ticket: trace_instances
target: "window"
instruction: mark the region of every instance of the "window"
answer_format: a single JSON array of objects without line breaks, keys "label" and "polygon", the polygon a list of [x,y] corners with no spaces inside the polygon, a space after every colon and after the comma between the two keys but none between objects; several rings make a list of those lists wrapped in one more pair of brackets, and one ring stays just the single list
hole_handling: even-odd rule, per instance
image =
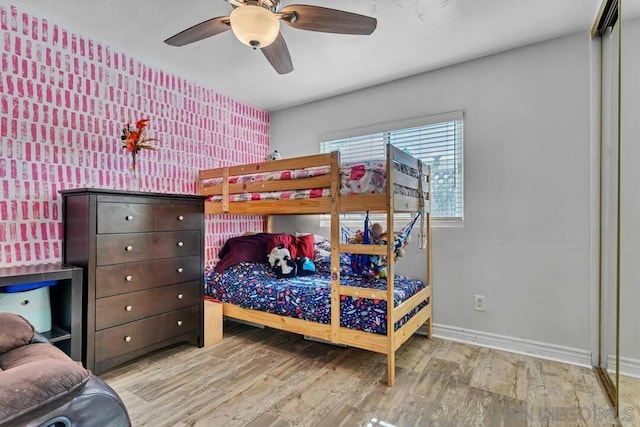
[{"label": "window", "polygon": [[423,124],[399,129],[359,135],[328,141],[321,143],[321,152],[341,151],[341,162],[352,162],[375,159],[385,159],[385,143],[390,143],[399,148],[424,161],[431,169],[431,212],[434,219],[448,219],[462,220],[463,216],[463,116],[461,111],[431,117],[420,120]]}]

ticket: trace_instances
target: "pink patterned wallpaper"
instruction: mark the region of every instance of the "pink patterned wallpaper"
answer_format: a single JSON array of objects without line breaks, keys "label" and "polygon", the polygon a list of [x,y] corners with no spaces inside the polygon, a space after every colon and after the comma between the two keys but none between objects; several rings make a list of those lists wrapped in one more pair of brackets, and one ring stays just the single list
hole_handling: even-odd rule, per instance
[{"label": "pink patterned wallpaper", "polygon": [[[133,127],[139,118],[150,118],[148,136],[159,140],[153,143],[159,151],[141,151],[137,161],[140,179],[136,186],[140,191],[196,194],[197,170],[264,160],[269,148],[269,113],[238,101],[217,91],[187,81],[178,76],[150,66],[105,44],[71,32],[47,19],[27,13],[14,6],[0,8],[0,28],[2,51],[0,65],[0,267],[61,262],[61,200],[58,190],[87,187],[131,190],[130,157],[122,150],[120,137],[123,126],[129,122]],[[219,249],[227,238],[245,231],[262,229],[260,218],[235,216],[211,217],[206,218],[206,259],[208,264],[215,263]]]}]

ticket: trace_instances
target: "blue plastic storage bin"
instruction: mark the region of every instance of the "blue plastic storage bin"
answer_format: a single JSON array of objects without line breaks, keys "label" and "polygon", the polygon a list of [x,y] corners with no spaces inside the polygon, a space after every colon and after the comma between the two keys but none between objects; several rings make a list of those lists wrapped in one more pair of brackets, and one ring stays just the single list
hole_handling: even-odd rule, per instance
[{"label": "blue plastic storage bin", "polygon": [[0,287],[0,292],[9,293],[28,291],[36,289],[43,287],[48,287],[56,285],[58,281],[43,281],[39,282],[35,282],[15,285],[11,285],[1,288]]},{"label": "blue plastic storage bin", "polygon": [[57,284],[57,281],[44,281],[38,282],[8,286],[0,289],[0,311],[15,313],[21,315],[31,323],[38,332],[43,332],[51,330],[52,325],[50,299],[49,296],[49,288]]}]

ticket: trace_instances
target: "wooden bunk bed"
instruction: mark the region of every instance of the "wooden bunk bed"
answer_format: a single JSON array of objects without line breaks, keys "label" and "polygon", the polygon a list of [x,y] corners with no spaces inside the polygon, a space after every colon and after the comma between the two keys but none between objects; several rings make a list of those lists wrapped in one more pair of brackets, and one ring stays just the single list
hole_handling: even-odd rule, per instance
[{"label": "wooden bunk bed", "polygon": [[[199,172],[199,195],[218,196],[219,201],[206,201],[205,214],[246,214],[266,216],[266,231],[271,233],[272,215],[330,214],[331,218],[331,320],[329,325],[240,307],[229,303],[223,303],[223,312],[225,316],[328,341],[381,353],[387,355],[387,383],[392,387],[395,377],[395,351],[425,323],[428,337],[432,337],[432,287],[430,193],[429,169],[419,160],[388,143],[386,158],[386,188],[379,194],[340,194],[340,157],[338,152],[206,170]],[[393,238],[385,245],[340,243],[341,229],[339,214],[365,211],[386,213],[386,230],[394,230],[394,214],[404,212],[420,213],[421,240],[424,244],[427,271],[426,286],[401,304],[394,307],[394,261],[387,264],[387,290],[343,286],[340,280],[340,253],[386,256],[387,260],[394,260]],[[340,306],[341,296],[382,300],[387,302],[386,336],[343,327],[340,323]],[[314,167],[329,167],[329,174],[298,179],[235,183],[230,183],[230,178],[259,173]],[[271,191],[317,189],[330,188],[329,196],[305,199],[229,201],[233,195]],[[397,320],[417,309],[420,304],[425,305],[399,328],[394,328]],[[394,185],[412,189],[417,196],[395,194]],[[417,176],[404,173],[406,166],[418,172]],[[394,165],[402,165],[405,169],[399,170]],[[216,180],[215,185],[205,185]]]}]

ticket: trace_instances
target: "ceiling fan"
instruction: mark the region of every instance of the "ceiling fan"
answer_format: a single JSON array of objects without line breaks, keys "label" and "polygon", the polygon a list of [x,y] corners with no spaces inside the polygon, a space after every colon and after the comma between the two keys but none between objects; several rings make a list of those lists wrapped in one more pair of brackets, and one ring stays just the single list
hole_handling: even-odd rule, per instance
[{"label": "ceiling fan", "polygon": [[279,74],[286,74],[293,71],[293,65],[287,45],[280,31],[280,21],[294,28],[312,31],[343,34],[362,35],[369,35],[376,29],[377,19],[345,11],[310,5],[292,5],[281,8],[280,0],[227,0],[233,8],[229,16],[216,17],[197,24],[165,40],[170,46],[182,46],[211,37],[231,29],[236,37],[243,43],[255,49],[260,48],[268,61]]}]

